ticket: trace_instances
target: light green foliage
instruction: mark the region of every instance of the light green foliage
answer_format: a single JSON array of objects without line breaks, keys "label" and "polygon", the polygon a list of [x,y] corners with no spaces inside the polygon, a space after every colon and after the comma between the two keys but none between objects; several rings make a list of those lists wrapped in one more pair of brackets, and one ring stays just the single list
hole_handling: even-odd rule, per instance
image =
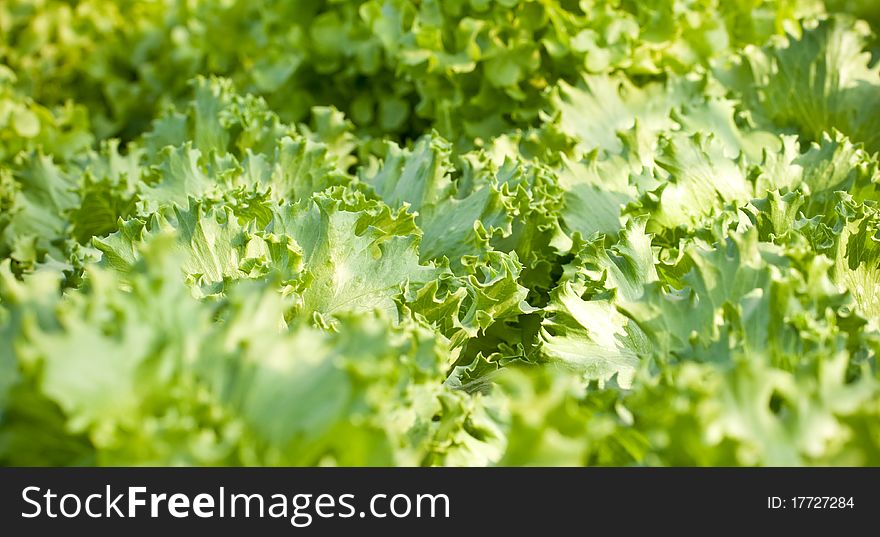
[{"label": "light green foliage", "polygon": [[0,465],[880,465],[880,211],[878,9],[870,1],[796,0],[360,0],[356,1],[10,0],[0,3],[0,332]]}]

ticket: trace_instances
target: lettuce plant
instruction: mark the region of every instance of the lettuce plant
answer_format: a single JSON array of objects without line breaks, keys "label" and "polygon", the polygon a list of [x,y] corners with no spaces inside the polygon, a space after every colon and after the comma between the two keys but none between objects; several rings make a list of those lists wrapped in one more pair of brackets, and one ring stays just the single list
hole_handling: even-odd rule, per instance
[{"label": "lettuce plant", "polygon": [[880,93],[877,33],[880,10],[871,2],[768,0],[435,0],[298,1],[104,0],[8,0],[0,9],[0,249],[0,462],[6,465],[880,465]]}]

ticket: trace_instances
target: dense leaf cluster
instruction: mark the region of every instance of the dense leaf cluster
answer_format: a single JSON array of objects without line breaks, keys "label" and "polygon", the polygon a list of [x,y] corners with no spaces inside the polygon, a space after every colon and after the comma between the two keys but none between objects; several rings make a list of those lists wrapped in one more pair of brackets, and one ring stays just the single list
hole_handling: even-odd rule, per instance
[{"label": "dense leaf cluster", "polygon": [[880,69],[877,56],[880,7],[870,0],[447,0],[228,0],[8,0],[0,4],[0,332],[0,462],[9,465],[735,465],[880,464]]}]

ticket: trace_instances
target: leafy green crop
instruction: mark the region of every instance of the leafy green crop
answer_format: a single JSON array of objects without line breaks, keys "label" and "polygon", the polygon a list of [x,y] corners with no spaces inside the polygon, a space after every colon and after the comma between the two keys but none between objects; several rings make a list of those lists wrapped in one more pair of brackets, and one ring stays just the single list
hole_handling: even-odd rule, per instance
[{"label": "leafy green crop", "polygon": [[0,335],[0,464],[21,465],[880,465],[880,40],[880,7],[869,1],[721,0],[261,0],[8,0],[0,4]]}]

